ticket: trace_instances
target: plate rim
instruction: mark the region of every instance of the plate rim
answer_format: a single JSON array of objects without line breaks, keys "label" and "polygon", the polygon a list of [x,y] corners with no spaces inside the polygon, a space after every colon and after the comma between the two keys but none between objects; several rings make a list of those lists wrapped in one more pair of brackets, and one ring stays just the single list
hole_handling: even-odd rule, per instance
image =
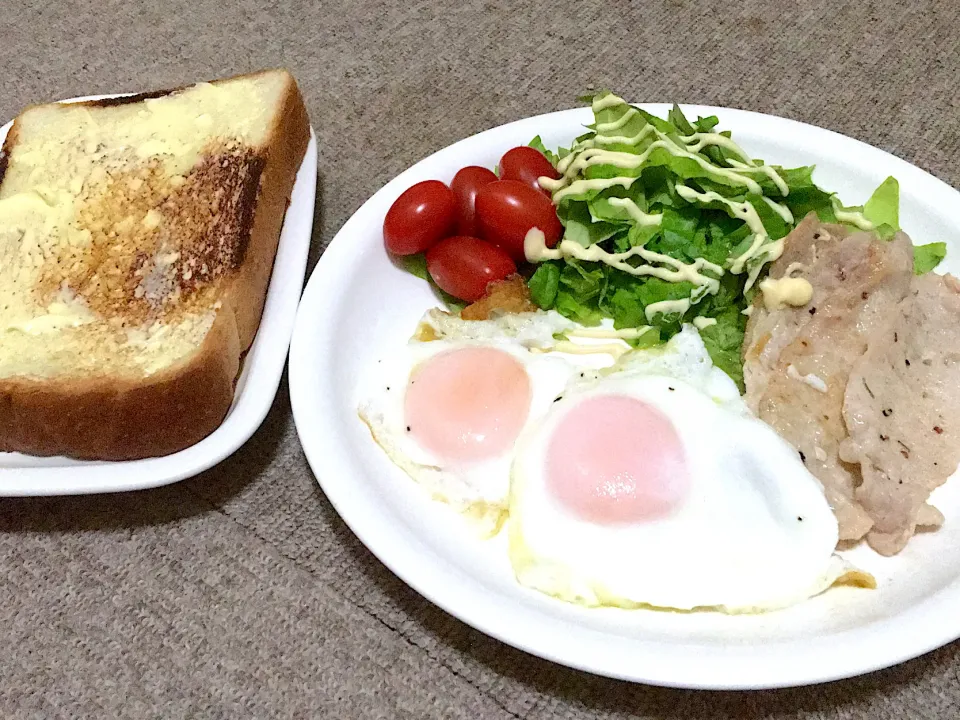
[{"label": "plate rim", "polygon": [[[224,460],[245,444],[261,426],[272,406],[281,382],[304,281],[313,231],[317,175],[317,141],[314,129],[310,125],[308,146],[297,172],[293,192],[300,188],[305,198],[298,209],[298,215],[307,219],[303,231],[287,230],[292,204],[286,210],[259,326],[253,342],[245,354],[243,387],[235,396],[227,416],[212,433],[193,445],[170,455],[127,461],[95,461],[77,462],[67,458],[30,457],[64,463],[55,465],[0,466],[0,497],[27,497],[81,495],[145,490],[175,483],[197,475]],[[80,96],[53,101],[64,104],[135,95],[130,92]],[[0,143],[15,121],[11,120],[0,127]]]},{"label": "plate rim", "polygon": [[[805,646],[810,657],[807,665],[788,664],[785,668],[758,667],[755,659],[749,670],[761,672],[750,679],[738,674],[740,665],[731,672],[729,656],[711,660],[717,666],[704,671],[703,657],[690,657],[650,666],[643,671],[618,669],[609,662],[578,661],[548,636],[532,634],[524,622],[501,622],[496,615],[461,591],[457,580],[471,577],[428,550],[432,562],[425,565],[415,551],[424,545],[421,539],[388,525],[365,522],[351,495],[331,475],[324,470],[334,464],[339,450],[334,439],[309,434],[314,427],[328,424],[300,389],[309,384],[307,371],[317,372],[311,362],[309,336],[316,333],[313,297],[322,296],[324,275],[335,270],[348,251],[350,230],[384,197],[401,192],[421,168],[439,155],[455,151],[461,144],[477,142],[478,138],[497,135],[514,126],[560,119],[574,121],[589,118],[589,108],[571,108],[524,118],[482,131],[431,153],[386,183],[364,202],[333,237],[312,272],[300,301],[290,351],[289,387],[293,417],[300,442],[318,484],[342,520],[376,558],[407,585],[441,609],[479,631],[517,649],[562,665],[612,678],[667,687],[715,690],[757,690],[803,686],[845,679],[896,665],[927,653],[960,637],[960,616],[952,625],[929,620],[955,615],[950,612],[960,598],[960,582],[951,583],[897,615],[899,626],[890,631],[900,639],[891,643],[884,633],[879,644],[871,630],[876,625],[892,626],[886,618],[810,640],[775,641],[751,648]],[[960,193],[936,176],[881,149],[832,130],[775,115],[726,107],[680,104],[684,112],[740,116],[833,139],[883,159],[890,172],[903,182],[906,176],[919,177],[955,202],[960,202]],[[523,616],[534,616],[541,625],[569,623],[526,608],[518,608]],[[672,105],[665,103],[634,103],[654,113],[662,113]],[[650,649],[663,650],[663,642],[655,642]],[[842,644],[848,649],[839,653],[834,645]],[[821,646],[828,637],[830,648]]]}]

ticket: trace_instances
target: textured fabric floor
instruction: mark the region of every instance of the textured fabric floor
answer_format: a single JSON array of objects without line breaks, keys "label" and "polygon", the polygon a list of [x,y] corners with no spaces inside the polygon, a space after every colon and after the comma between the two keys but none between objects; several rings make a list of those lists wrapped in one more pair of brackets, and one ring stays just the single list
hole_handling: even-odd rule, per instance
[{"label": "textured fabric floor", "polygon": [[[238,454],[198,478],[156,491],[104,497],[0,501],[0,716],[7,718],[151,717],[230,718],[315,717],[356,718],[743,718],[875,720],[960,716],[960,643],[884,672],[816,688],[750,694],[681,692],[608,681],[543,662],[488,639],[431,606],[397,580],[360,545],[324,499],[299,449],[284,385],[263,428]],[[11,118],[25,103],[85,94],[164,87],[277,65],[289,66],[299,79],[320,143],[320,185],[313,262],[343,222],[383,183],[420,158],[464,136],[520,117],[571,106],[586,88],[613,87],[630,99],[708,103],[753,109],[812,122],[889,150],[956,186],[960,185],[960,2],[757,0],[708,5],[685,0],[529,3],[497,1],[379,3],[194,0],[143,5],[106,0],[0,2],[0,118]]]}]

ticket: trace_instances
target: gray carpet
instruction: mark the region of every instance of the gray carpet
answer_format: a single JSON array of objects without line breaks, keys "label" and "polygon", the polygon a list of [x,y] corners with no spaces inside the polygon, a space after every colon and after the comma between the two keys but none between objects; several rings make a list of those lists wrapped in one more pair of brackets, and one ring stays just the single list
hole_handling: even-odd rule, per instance
[{"label": "gray carpet", "polygon": [[[356,541],[325,500],[298,447],[284,385],[264,426],[238,454],[198,478],[156,491],[103,497],[0,501],[0,717],[364,718],[834,718],[846,720],[956,717],[960,702],[960,643],[867,677],[815,688],[748,694],[678,692],[611,681],[557,667],[488,639],[426,603],[389,573]],[[714,4],[684,0],[530,3],[487,0],[387,3],[193,0],[137,5],[110,0],[0,2],[0,117],[11,118],[25,103],[83,94],[164,87],[282,64],[296,72],[319,136],[321,187],[312,260],[352,212],[382,184],[416,160],[464,136],[523,116],[569,107],[586,88],[612,87],[630,99],[710,103],[764,111],[816,123],[890,151],[960,186],[960,2],[751,0]]]}]

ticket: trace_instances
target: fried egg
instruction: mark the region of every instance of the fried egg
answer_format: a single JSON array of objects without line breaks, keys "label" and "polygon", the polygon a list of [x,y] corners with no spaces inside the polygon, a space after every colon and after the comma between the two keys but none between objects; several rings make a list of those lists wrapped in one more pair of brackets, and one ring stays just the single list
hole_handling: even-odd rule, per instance
[{"label": "fried egg", "polygon": [[518,441],[509,502],[509,556],[519,583],[563,600],[588,606],[652,607],[679,610],[710,609],[732,612],[753,612],[784,607],[816,595],[841,579],[870,586],[872,578],[855,572],[834,551],[838,537],[838,526],[817,479],[805,469],[796,451],[765,424],[750,415],[733,381],[713,364],[696,330],[689,326],[659,349],[631,351],[600,377],[577,380]]},{"label": "fried egg", "polygon": [[541,312],[507,315],[484,321],[467,321],[435,309],[426,314],[411,341],[390,356],[382,358],[364,390],[358,412],[375,439],[395,464],[422,485],[434,499],[446,503],[475,523],[481,537],[496,534],[505,519],[509,486],[509,470],[516,440],[524,429],[548,409],[574,377],[595,376],[594,370],[614,361],[609,355],[561,356],[551,351],[557,342],[554,336],[574,325],[558,314]]}]

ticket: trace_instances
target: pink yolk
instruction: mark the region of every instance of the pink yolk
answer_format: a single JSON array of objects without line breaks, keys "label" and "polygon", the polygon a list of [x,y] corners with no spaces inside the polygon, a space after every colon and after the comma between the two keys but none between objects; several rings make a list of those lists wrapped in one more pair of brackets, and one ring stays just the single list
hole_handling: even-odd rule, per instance
[{"label": "pink yolk", "polygon": [[452,462],[474,462],[499,455],[513,446],[528,416],[531,394],[530,380],[524,366],[508,353],[496,349],[478,347],[446,351],[434,356],[420,365],[412,375],[406,389],[405,410],[407,429],[416,442],[444,460]]},{"label": "pink yolk", "polygon": [[547,450],[547,486],[564,506],[581,518],[600,524],[617,524],[657,519],[665,516],[681,503],[689,487],[689,478],[681,442],[671,422],[657,409],[637,399],[625,396],[609,395],[586,399],[566,413],[554,431]]}]

